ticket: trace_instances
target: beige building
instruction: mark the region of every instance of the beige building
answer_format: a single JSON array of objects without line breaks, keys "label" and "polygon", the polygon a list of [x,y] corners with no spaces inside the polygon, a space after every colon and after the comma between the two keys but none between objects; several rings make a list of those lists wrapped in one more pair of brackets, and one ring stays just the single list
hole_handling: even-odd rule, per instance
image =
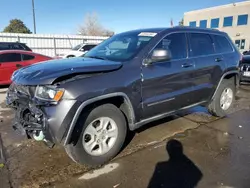
[{"label": "beige building", "polygon": [[227,33],[232,39],[238,48],[242,51],[249,50],[250,48],[250,1],[246,1],[242,2],[230,4],[209,8],[192,11],[184,13],[184,25],[194,27],[211,28],[218,29]]}]

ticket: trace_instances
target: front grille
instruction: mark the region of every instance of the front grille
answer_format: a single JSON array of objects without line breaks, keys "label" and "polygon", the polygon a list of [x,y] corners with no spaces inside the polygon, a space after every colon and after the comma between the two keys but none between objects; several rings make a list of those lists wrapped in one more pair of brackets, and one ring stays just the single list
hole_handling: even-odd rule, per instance
[{"label": "front grille", "polygon": [[240,68],[240,71],[250,71],[250,64],[242,64]]}]

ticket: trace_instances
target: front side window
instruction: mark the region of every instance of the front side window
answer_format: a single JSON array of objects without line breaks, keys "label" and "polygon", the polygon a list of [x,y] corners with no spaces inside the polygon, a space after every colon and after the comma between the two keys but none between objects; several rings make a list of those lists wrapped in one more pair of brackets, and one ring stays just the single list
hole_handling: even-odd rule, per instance
[{"label": "front side window", "polygon": [[125,61],[130,59],[136,56],[150,41],[157,33],[147,32],[132,32],[130,33],[124,33],[116,35],[106,40],[94,48],[87,52],[84,56],[85,57],[94,58],[105,59],[113,61]]},{"label": "front side window", "polygon": [[247,25],[248,21],[248,15],[246,14],[244,15],[240,15],[239,14],[237,23],[238,27],[240,25]]},{"label": "front side window", "polygon": [[224,20],[223,27],[228,27],[232,26],[233,22],[233,17],[231,16],[229,17],[224,17]]},{"label": "front side window", "polygon": [[189,26],[192,27],[196,27],[196,21],[191,21],[193,22],[189,22]]},{"label": "front side window", "polygon": [[86,45],[80,50],[84,51],[88,51],[95,47],[97,45]]},{"label": "front side window", "polygon": [[170,51],[171,53],[171,59],[173,60],[178,59],[182,59],[187,57],[187,48],[186,37],[184,33],[173,33],[175,34],[171,34],[166,37],[157,45],[155,49],[165,49]]},{"label": "front side window", "polygon": [[211,28],[218,28],[219,26],[219,18],[213,18],[215,19],[211,19]]},{"label": "front side window", "polygon": [[213,54],[214,52],[214,48],[213,43],[211,38],[208,34],[198,33],[191,33],[190,36],[190,43],[192,51],[192,55],[193,57],[198,56]]},{"label": "front side window", "polygon": [[200,28],[207,28],[207,20],[201,20],[200,23]]},{"label": "front side window", "polygon": [[4,54],[1,54],[0,57],[0,62],[17,62],[21,61],[21,54],[15,53],[8,53]]},{"label": "front side window", "polygon": [[230,43],[229,44],[229,40],[226,37],[218,35],[214,35],[215,46],[216,48],[216,52],[221,53],[232,52],[233,50],[233,49]]}]

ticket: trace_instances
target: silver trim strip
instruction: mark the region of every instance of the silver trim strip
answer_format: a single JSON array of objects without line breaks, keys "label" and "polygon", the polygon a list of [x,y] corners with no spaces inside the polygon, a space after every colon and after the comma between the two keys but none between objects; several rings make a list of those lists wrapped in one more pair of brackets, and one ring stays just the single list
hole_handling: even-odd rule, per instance
[{"label": "silver trim strip", "polygon": [[156,120],[161,119],[174,113],[178,111],[187,109],[192,107],[197,106],[206,102],[207,101],[204,101],[200,102],[184,107],[180,109],[168,112],[161,114],[145,119],[141,120],[140,122],[136,123],[134,128],[136,129],[143,125],[144,125],[148,123]]},{"label": "silver trim strip", "polygon": [[160,101],[155,102],[147,104],[148,107],[159,104],[170,101],[174,100],[176,98],[171,98],[167,99]]}]

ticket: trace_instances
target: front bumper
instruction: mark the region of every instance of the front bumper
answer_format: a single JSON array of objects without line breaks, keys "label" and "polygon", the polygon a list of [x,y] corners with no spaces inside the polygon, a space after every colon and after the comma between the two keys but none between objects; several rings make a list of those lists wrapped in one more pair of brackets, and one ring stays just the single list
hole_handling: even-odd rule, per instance
[{"label": "front bumper", "polygon": [[70,124],[73,118],[75,113],[80,105],[80,103],[75,100],[68,100],[64,99],[56,103],[45,102],[34,98],[34,93],[35,89],[31,87],[23,86],[19,86],[12,84],[9,89],[7,93],[6,103],[15,110],[15,116],[13,124],[13,128],[29,138],[32,138],[40,135],[41,130],[45,138],[43,140],[50,144],[58,143],[62,142],[68,130]]}]

